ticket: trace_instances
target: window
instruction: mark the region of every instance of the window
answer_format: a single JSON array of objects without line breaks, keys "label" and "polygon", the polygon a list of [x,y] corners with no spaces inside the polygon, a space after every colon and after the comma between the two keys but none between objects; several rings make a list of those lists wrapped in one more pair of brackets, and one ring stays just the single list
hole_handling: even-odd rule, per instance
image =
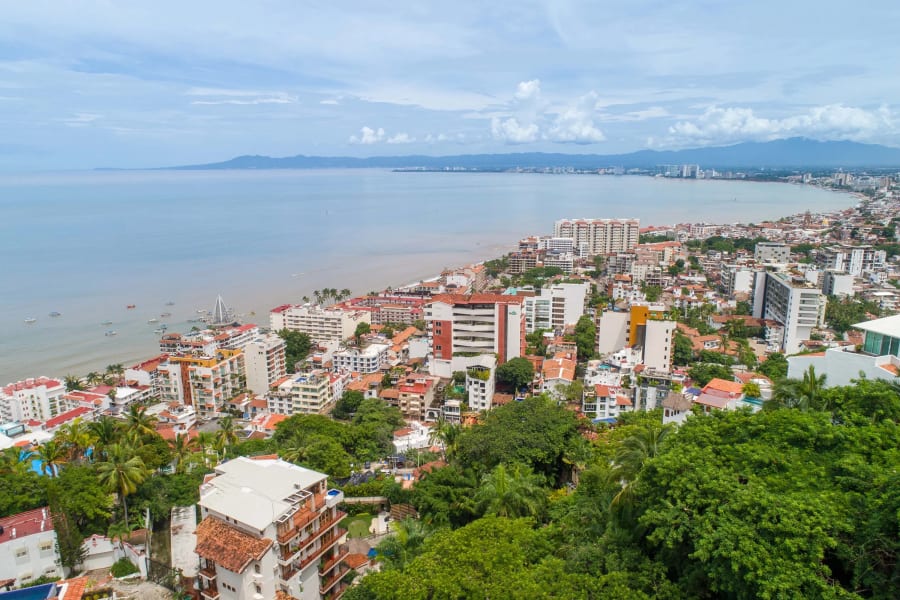
[{"label": "window", "polygon": [[261,573],[261,567],[259,563],[255,563],[254,566],[254,572],[258,574]]},{"label": "window", "polygon": [[260,584],[256,583],[254,585],[255,591],[257,594],[261,594],[262,592],[262,587]]}]

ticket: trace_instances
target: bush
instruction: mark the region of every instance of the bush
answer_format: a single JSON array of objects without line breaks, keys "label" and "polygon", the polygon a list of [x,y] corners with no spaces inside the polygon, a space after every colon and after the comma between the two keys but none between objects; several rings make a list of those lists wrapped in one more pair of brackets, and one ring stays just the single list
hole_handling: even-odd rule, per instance
[{"label": "bush", "polygon": [[126,558],[121,558],[111,566],[111,573],[113,577],[118,578],[140,572],[137,566]]}]

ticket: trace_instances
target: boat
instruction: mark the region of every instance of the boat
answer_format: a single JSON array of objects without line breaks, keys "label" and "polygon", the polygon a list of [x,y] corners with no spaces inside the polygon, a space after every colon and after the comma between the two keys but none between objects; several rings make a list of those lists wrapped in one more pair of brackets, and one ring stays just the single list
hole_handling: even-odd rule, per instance
[{"label": "boat", "polygon": [[164,312],[159,316],[163,318],[170,317],[173,315],[169,312]]},{"label": "boat", "polygon": [[125,307],[128,309],[135,309],[136,307],[136,305],[134,304],[130,304]]},{"label": "boat", "polygon": [[32,324],[36,322],[37,320],[37,319],[33,317],[29,317],[24,320],[24,322],[27,324]]},{"label": "boat", "polygon": [[156,334],[161,334],[165,333],[166,329],[164,328],[158,328],[154,330],[155,335]]},{"label": "boat", "polygon": [[51,317],[57,317],[61,316],[61,313],[56,311],[53,311],[49,313],[50,318]]},{"label": "boat", "polygon": [[164,304],[167,306],[174,306],[175,304],[175,302],[171,301],[169,301]]},{"label": "boat", "polygon": [[107,320],[102,322],[101,325],[107,326],[112,324],[112,321]]},{"label": "boat", "polygon": [[105,336],[110,337],[108,336],[113,336],[117,335],[117,331],[113,330],[109,330],[105,332]]},{"label": "boat", "polygon": [[207,314],[208,312],[208,310],[204,309],[198,309],[195,311],[199,314]]},{"label": "boat", "polygon": [[147,324],[157,323],[158,321],[158,319],[156,318],[152,318],[147,321],[149,323]]}]

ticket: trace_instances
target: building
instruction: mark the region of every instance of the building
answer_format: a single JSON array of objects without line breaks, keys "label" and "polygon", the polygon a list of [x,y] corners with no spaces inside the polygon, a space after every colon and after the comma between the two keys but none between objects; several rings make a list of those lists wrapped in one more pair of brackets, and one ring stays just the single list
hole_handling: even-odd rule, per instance
[{"label": "building", "polygon": [[402,324],[411,325],[422,318],[425,299],[419,296],[408,296],[393,294],[383,294],[358,297],[339,304],[334,308],[352,311],[368,311],[370,315],[371,324]]},{"label": "building", "polygon": [[824,321],[826,298],[822,293],[804,278],[780,272],[758,272],[754,288],[753,317],[776,321],[783,326],[783,335],[779,350],[786,354],[793,354],[799,352],[801,348],[800,342],[809,339],[813,328],[821,326]]},{"label": "building", "polygon": [[856,277],[860,276],[865,272],[869,272],[884,268],[886,257],[886,252],[882,250],[875,250],[872,246],[866,245],[855,246],[847,245],[837,245],[829,248],[819,254],[818,261],[824,268],[847,273]]},{"label": "building", "polygon": [[746,267],[735,265],[727,265],[722,268],[721,274],[724,293],[730,297],[739,293],[743,293],[747,294],[751,293],[754,280],[754,274],[752,270]]},{"label": "building", "polygon": [[43,577],[60,577],[64,575],[59,563],[59,557],[56,547],[56,536],[53,523],[48,508],[40,508],[6,517],[0,518],[0,580],[14,579],[17,586],[26,586],[30,581]]},{"label": "building", "polygon": [[851,385],[853,380],[859,378],[896,380],[900,375],[900,314],[855,324],[854,327],[864,332],[864,340],[859,352],[852,346],[845,346],[828,349],[822,353],[801,355],[788,357],[788,377],[801,379],[809,367],[814,367],[817,374],[826,374],[826,386],[840,386]]},{"label": "building", "polygon": [[560,283],[541,289],[538,295],[524,297],[525,328],[527,333],[531,333],[539,329],[562,332],[566,325],[575,324],[584,313],[584,308],[589,286],[587,283]]},{"label": "building", "polygon": [[582,403],[582,411],[585,416],[594,420],[613,421],[623,413],[633,410],[633,404],[631,400],[618,386],[612,386],[604,384],[596,384],[584,387]]},{"label": "building", "polygon": [[668,320],[664,304],[655,304],[635,303],[626,311],[604,311],[600,316],[597,323],[597,345],[600,356],[607,355],[625,347],[640,349],[642,361],[646,367],[661,371],[671,371],[671,361],[674,348],[673,336],[676,326],[675,321]]},{"label": "building", "polygon": [[219,350],[213,355],[195,355],[171,356],[158,367],[162,400],[192,406],[200,418],[207,418],[217,415],[222,411],[224,403],[242,392],[246,386],[246,376],[244,356],[241,350]]},{"label": "building", "polygon": [[395,398],[389,398],[388,402],[400,410],[404,418],[408,419],[424,421],[427,415],[428,409],[432,407],[435,402],[435,390],[438,379],[424,375],[412,374],[399,382],[396,388]]},{"label": "building", "polygon": [[467,403],[472,410],[488,410],[492,408],[495,389],[495,382],[496,360],[494,356],[487,354],[483,354],[473,357],[459,357],[466,365],[465,369],[466,375],[465,384],[468,397]]},{"label": "building", "polygon": [[576,362],[572,356],[562,353],[554,357],[543,361],[541,367],[541,392],[550,394],[554,399],[561,400],[564,398],[564,389],[575,380],[576,374]]},{"label": "building", "polygon": [[[276,381],[284,377],[287,372],[285,353],[286,343],[278,334],[271,333],[264,336],[257,337],[243,346],[246,375],[246,388],[256,394],[264,395]],[[293,372],[293,364],[290,368]]]},{"label": "building", "polygon": [[523,312],[523,297],[495,294],[443,294],[434,297],[426,306],[425,313],[431,356],[430,366],[432,374],[447,378],[452,377],[451,362],[455,355],[497,354],[499,364],[524,354],[526,344],[525,335],[525,320]]},{"label": "building", "polygon": [[210,600],[252,600],[277,598],[279,593],[302,600],[339,597],[348,585],[341,580],[351,571],[343,562],[349,550],[342,543],[346,533],[338,524],[345,514],[336,508],[343,499],[343,492],[327,489],[327,475],[272,458],[251,459],[240,457],[219,465],[200,487],[200,505],[202,520],[196,530],[196,552],[200,558],[201,599]]},{"label": "building", "polygon": [[554,222],[554,238],[569,238],[573,240],[576,251],[582,256],[606,255],[633,250],[638,243],[640,226],[638,219],[564,219]]},{"label": "building", "polygon": [[55,379],[44,377],[38,377],[12,383],[0,389],[0,422],[17,421],[25,422],[30,421],[45,421],[67,411],[70,407],[65,398],[66,394],[66,389],[63,383]]},{"label": "building", "polygon": [[362,347],[348,347],[335,351],[332,355],[332,362],[335,370],[343,370],[366,374],[378,372],[389,366],[389,352],[392,345],[377,343],[370,343]]},{"label": "building", "polygon": [[838,272],[830,269],[824,272],[822,290],[823,294],[827,296],[842,296],[846,297],[856,295],[853,288],[854,278],[851,274]]},{"label": "building", "polygon": [[283,329],[305,333],[309,335],[311,339],[318,342],[339,341],[352,337],[358,325],[362,323],[371,323],[371,312],[364,310],[344,310],[332,308],[324,308],[307,304],[303,305],[283,305],[270,310],[270,328],[274,331],[279,331]]},{"label": "building", "polygon": [[336,399],[333,392],[330,375],[326,371],[319,369],[283,378],[267,396],[269,412],[287,415],[302,414],[326,414],[331,410]]},{"label": "building", "polygon": [[775,242],[758,242],[754,248],[754,258],[756,262],[765,263],[786,264],[790,262],[790,248],[787,244]]}]

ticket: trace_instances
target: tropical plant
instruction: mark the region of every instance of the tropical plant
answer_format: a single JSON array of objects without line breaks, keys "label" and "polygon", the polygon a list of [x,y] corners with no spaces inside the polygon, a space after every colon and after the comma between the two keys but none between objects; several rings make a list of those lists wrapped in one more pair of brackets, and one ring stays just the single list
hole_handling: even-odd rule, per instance
[{"label": "tropical plant", "polygon": [[85,387],[83,379],[81,377],[74,375],[66,375],[64,378],[64,383],[67,391],[74,391],[83,390]]},{"label": "tropical plant", "polygon": [[804,411],[822,409],[822,392],[825,386],[826,374],[817,375],[814,367],[810,366],[804,373],[802,379],[785,378],[776,383],[772,398],[765,403],[764,407],[769,409],[788,408],[796,408]]},{"label": "tropical plant", "polygon": [[429,435],[429,444],[439,444],[442,454],[445,459],[449,459],[455,456],[462,428],[460,424],[447,421],[442,414],[432,426]]},{"label": "tropical plant", "polygon": [[80,418],[76,418],[75,420],[60,427],[56,434],[55,439],[63,444],[67,449],[69,461],[79,461],[83,459],[88,449],[94,442],[93,436],[87,424]]},{"label": "tropical plant", "polygon": [[97,464],[97,471],[100,482],[109,491],[117,494],[123,506],[125,521],[128,522],[127,496],[135,492],[148,475],[143,461],[135,455],[131,448],[117,444],[113,444],[107,448],[107,457],[105,461]]},{"label": "tropical plant", "polygon": [[59,467],[67,462],[69,453],[65,445],[54,439],[45,442],[39,447],[35,453],[35,458],[39,459],[42,463],[42,470],[48,475],[52,477],[58,474]]},{"label": "tropical plant", "polygon": [[155,426],[158,420],[156,416],[147,414],[147,407],[131,404],[126,415],[126,422],[128,430],[136,433],[142,438],[152,436],[156,434]]},{"label": "tropical plant", "polygon": [[183,473],[190,461],[190,459],[199,448],[196,438],[192,438],[186,434],[184,435],[178,435],[172,440],[169,443],[173,455],[176,461],[176,473]]},{"label": "tropical plant", "polygon": [[106,448],[118,441],[121,435],[120,422],[108,416],[103,416],[88,424],[88,429],[93,439],[93,444],[94,460],[104,457]]},{"label": "tropical plant", "polygon": [[434,529],[426,523],[420,520],[407,517],[392,524],[396,535],[387,537],[378,546],[379,561],[388,569],[402,569],[414,558],[419,554],[426,539],[433,533]]},{"label": "tropical plant", "polygon": [[216,433],[217,440],[220,446],[224,449],[224,448],[238,443],[239,439],[235,429],[234,418],[230,415],[221,418],[218,424],[220,429]]},{"label": "tropical plant", "polygon": [[617,448],[614,459],[614,476],[618,478],[622,486],[621,490],[613,499],[613,506],[620,507],[631,503],[634,499],[633,494],[640,473],[647,461],[658,456],[663,448],[668,437],[675,429],[674,424],[645,423],[637,428],[632,434],[625,438]]},{"label": "tropical plant", "polygon": [[516,464],[509,470],[504,464],[500,464],[484,477],[476,495],[476,500],[486,514],[512,518],[521,517],[532,517],[538,515],[542,510],[546,501],[546,493],[541,484],[541,477],[533,473],[527,466]]}]

